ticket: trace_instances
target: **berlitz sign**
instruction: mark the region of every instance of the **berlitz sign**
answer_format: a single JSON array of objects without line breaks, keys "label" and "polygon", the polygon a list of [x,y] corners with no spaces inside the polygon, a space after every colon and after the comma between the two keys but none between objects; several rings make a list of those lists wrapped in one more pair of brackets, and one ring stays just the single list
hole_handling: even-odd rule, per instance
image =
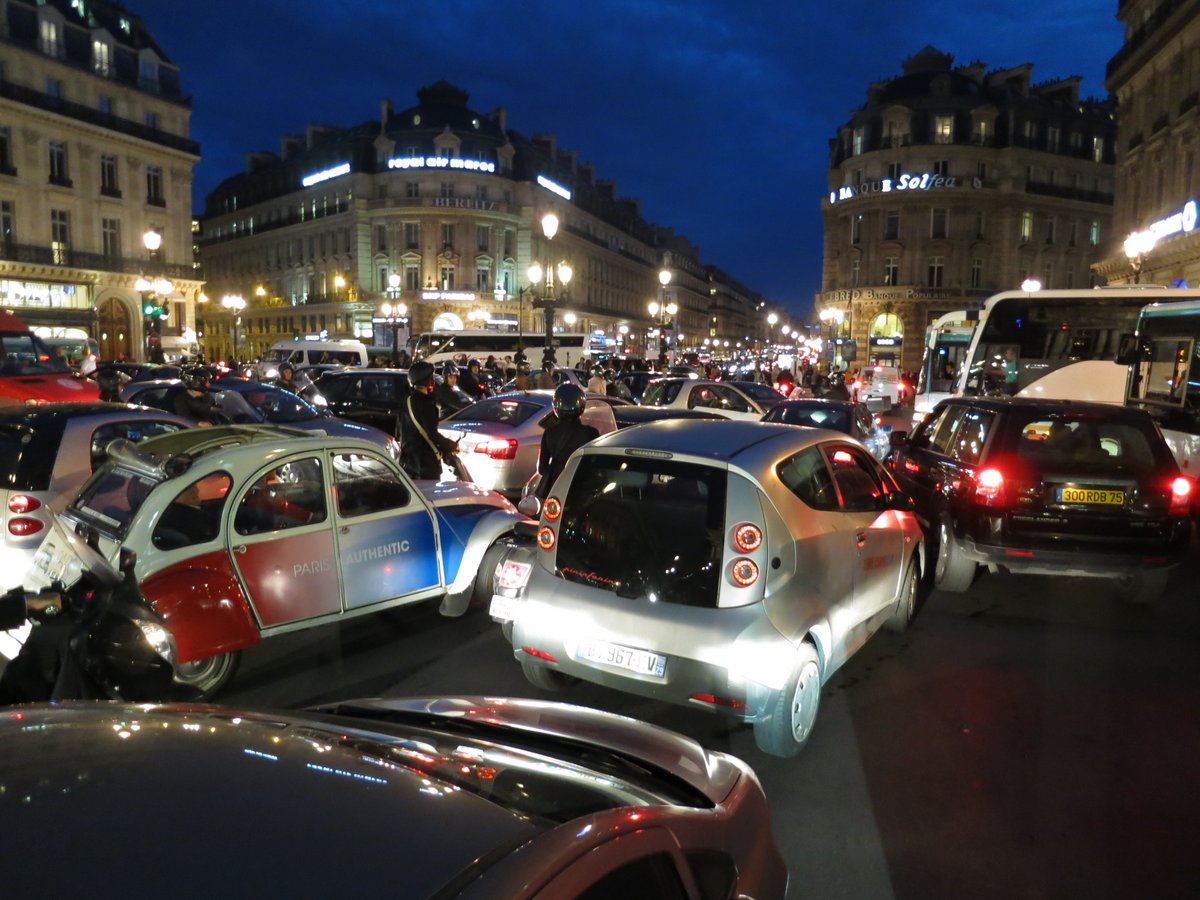
[{"label": "berlitz sign", "polygon": [[976,190],[982,188],[982,180],[975,176],[968,182],[955,176],[946,176],[929,173],[915,174],[903,173],[897,179],[885,178],[877,180],[862,182],[856,185],[845,185],[829,193],[829,201],[831,205],[866,194],[908,191],[923,191],[960,188],[969,185]]}]

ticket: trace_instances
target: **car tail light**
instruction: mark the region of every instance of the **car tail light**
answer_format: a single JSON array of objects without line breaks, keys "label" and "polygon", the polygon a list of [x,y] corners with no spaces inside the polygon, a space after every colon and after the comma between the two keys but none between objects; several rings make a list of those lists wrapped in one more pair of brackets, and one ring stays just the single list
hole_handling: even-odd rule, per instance
[{"label": "car tail light", "polygon": [[734,530],[734,544],[741,553],[748,553],[761,547],[763,537],[761,529],[753,523],[743,523],[736,526]]},{"label": "car tail light", "polygon": [[22,537],[37,533],[44,528],[44,523],[36,519],[23,517],[10,519],[8,523],[8,529],[11,534],[18,537]]},{"label": "car tail light", "polygon": [[998,468],[986,468],[976,473],[974,499],[982,505],[991,507],[1004,505],[1007,500],[1006,484],[1004,474]]},{"label": "car tail light", "polygon": [[562,510],[561,502],[555,497],[549,497],[546,501],[543,508],[543,514],[547,521],[553,522],[558,520],[561,516]]},{"label": "car tail light", "polygon": [[547,551],[551,550],[554,546],[556,541],[556,536],[554,530],[548,527],[544,526],[537,532],[537,541],[538,545],[542,550]]},{"label": "car tail light", "polygon": [[539,659],[551,662],[557,662],[556,658],[551,654],[541,650],[528,646],[523,646],[522,651],[529,655]]},{"label": "car tail light", "polygon": [[1193,485],[1192,479],[1180,475],[1174,479],[1171,485],[1169,515],[1188,515]]},{"label": "car tail light", "polygon": [[744,701],[735,698],[723,697],[707,693],[692,694],[691,699],[707,704],[735,710],[745,710],[749,708]]},{"label": "car tail light", "polygon": [[518,443],[517,439],[493,439],[476,444],[473,452],[485,454],[492,460],[511,460],[516,458]]},{"label": "car tail light", "polygon": [[757,564],[751,560],[746,558],[742,558],[734,561],[731,567],[731,576],[734,582],[740,587],[749,587],[758,579],[759,571]]},{"label": "car tail light", "polygon": [[25,514],[36,510],[42,506],[41,502],[37,499],[28,495],[21,494],[17,494],[9,497],[7,504],[9,510],[14,513],[21,514]]}]

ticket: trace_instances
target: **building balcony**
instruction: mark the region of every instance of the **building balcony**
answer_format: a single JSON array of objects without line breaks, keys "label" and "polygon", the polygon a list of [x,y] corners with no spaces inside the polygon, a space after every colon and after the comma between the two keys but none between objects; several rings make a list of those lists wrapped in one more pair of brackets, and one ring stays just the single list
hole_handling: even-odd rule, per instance
[{"label": "building balcony", "polygon": [[100,189],[100,195],[114,199],[122,199],[122,193],[118,188],[110,186],[102,186]]},{"label": "building balcony", "polygon": [[[0,241],[0,261],[60,266],[64,268],[109,272],[135,275],[149,271],[146,259],[133,259],[45,245],[34,245]],[[169,278],[182,279],[199,279],[199,271],[190,265],[160,264],[153,268],[156,275],[160,273]]]},{"label": "building balcony", "polygon": [[1025,186],[1026,193],[1031,194],[1112,206],[1114,196],[1110,193],[1082,189],[1042,182],[1028,182]]}]

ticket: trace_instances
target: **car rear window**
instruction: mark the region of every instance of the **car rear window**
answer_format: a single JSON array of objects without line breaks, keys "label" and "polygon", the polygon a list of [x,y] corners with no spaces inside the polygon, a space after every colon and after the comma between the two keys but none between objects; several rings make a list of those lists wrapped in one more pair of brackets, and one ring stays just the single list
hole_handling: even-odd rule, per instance
[{"label": "car rear window", "polygon": [[646,387],[643,396],[643,405],[658,406],[670,405],[678,395],[683,383],[679,381],[666,381],[664,382],[653,382]]},{"label": "car rear window", "polygon": [[625,597],[645,597],[660,601],[715,609],[718,601],[727,483],[725,470],[690,463],[589,453],[581,458],[564,502],[558,537],[556,561],[559,573],[566,580],[608,590]]},{"label": "car rear window", "polygon": [[777,407],[770,415],[770,421],[781,422],[785,424],[829,429],[850,434],[850,416],[848,410],[841,408],[813,408]]},{"label": "car rear window", "polygon": [[118,537],[123,536],[134,516],[158,482],[148,476],[120,467],[111,467],[99,470],[85,485],[72,505],[72,510],[79,516],[95,526],[104,533]]},{"label": "car rear window", "polygon": [[514,427],[521,424],[534,415],[545,411],[546,407],[539,403],[510,397],[508,398],[492,398],[479,401],[448,417],[444,422],[459,421],[465,420],[509,425]]},{"label": "car rear window", "polygon": [[1140,476],[1152,472],[1159,464],[1161,453],[1156,451],[1155,443],[1163,443],[1151,427],[1135,421],[1108,419],[1098,416],[1055,415],[1036,414],[1019,419],[1012,433],[1017,435],[1017,456],[1042,471],[1067,471],[1085,473],[1092,476]]},{"label": "car rear window", "polygon": [[63,433],[63,423],[56,420],[39,421],[36,429],[20,424],[9,424],[0,426],[0,490],[43,491],[49,488],[56,458]]}]

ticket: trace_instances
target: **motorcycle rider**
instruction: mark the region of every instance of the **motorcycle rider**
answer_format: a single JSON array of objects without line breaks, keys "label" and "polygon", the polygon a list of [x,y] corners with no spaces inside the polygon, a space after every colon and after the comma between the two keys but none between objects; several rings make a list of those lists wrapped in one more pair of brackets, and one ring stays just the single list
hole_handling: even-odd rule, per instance
[{"label": "motorcycle rider", "polygon": [[433,395],[435,370],[432,363],[423,360],[413,363],[408,372],[410,391],[399,411],[396,431],[401,441],[401,466],[414,479],[439,479],[441,475],[441,463],[444,457],[456,452],[458,443],[445,438],[438,430],[438,407]]},{"label": "motorcycle rider", "polygon": [[477,358],[470,358],[467,363],[466,371],[461,374],[459,388],[473,401],[485,398],[487,393],[480,380],[481,364]]},{"label": "motorcycle rider", "polygon": [[209,389],[211,384],[211,373],[202,366],[190,366],[181,370],[180,377],[184,390],[175,397],[174,410],[177,414],[193,419],[203,426],[226,422],[227,418],[219,406],[216,399]]},{"label": "motorcycle rider", "polygon": [[586,406],[586,396],[583,389],[571,382],[565,382],[555,389],[552,404],[556,418],[543,432],[538,463],[538,472],[541,477],[537,487],[536,496],[543,501],[548,497],[555,481],[562,472],[572,452],[600,436],[596,427],[582,423],[581,417]]},{"label": "motorcycle rider", "polygon": [[279,367],[278,386],[306,399],[311,399],[311,394],[315,392],[315,387],[312,381],[302,372],[297,372],[291,362],[285,362]]},{"label": "motorcycle rider", "polygon": [[607,390],[607,382],[603,370],[598,364],[592,368],[587,384],[587,390],[592,393],[605,394]]},{"label": "motorcycle rider", "polygon": [[473,400],[458,386],[459,368],[454,362],[449,361],[444,364],[442,371],[442,382],[436,385],[434,392],[434,397],[438,405],[439,417],[442,418],[469,405]]},{"label": "motorcycle rider", "polygon": [[851,400],[850,392],[846,385],[844,372],[839,371],[833,373],[830,377],[829,382],[829,386],[823,396],[824,398],[834,400]]}]

